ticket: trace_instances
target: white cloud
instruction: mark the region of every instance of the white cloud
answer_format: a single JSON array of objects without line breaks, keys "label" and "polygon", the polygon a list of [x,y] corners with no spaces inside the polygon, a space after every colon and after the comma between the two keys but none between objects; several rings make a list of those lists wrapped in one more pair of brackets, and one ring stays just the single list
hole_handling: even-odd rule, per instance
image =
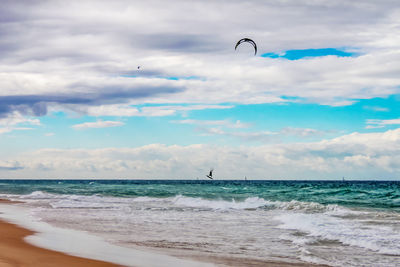
[{"label": "white cloud", "polygon": [[183,120],[178,120],[172,121],[170,122],[181,124],[187,124],[211,126],[221,126],[229,128],[235,128],[237,129],[242,128],[246,128],[250,127],[250,123],[244,123],[239,120],[237,120],[234,122],[232,122],[228,120],[200,120],[187,119]]},{"label": "white cloud", "polygon": [[300,128],[286,127],[282,129],[278,134],[294,136],[303,137],[307,137],[322,136],[326,134],[327,132],[314,129],[306,128]]},{"label": "white cloud", "polygon": [[124,125],[124,123],[123,122],[115,121],[98,121],[94,122],[88,122],[80,124],[77,124],[72,126],[73,128],[78,130],[92,128],[101,128],[116,127]]},{"label": "white cloud", "polygon": [[180,105],[173,105],[151,106],[147,106],[139,108],[135,107],[131,105],[123,104],[116,104],[114,105],[83,106],[79,105],[69,106],[69,109],[75,112],[97,117],[102,116],[115,116],[122,117],[145,116],[167,116],[174,115],[178,113],[185,115],[185,111],[186,112],[193,110],[216,109],[228,109],[234,107],[231,105],[188,105],[184,106]]},{"label": "white cloud", "polygon": [[[229,137],[238,138],[244,141],[271,142],[275,142],[282,141],[283,138],[288,137],[305,138],[320,137],[324,136],[329,133],[332,133],[332,131],[322,131],[314,129],[302,128],[297,128],[287,127],[283,128],[279,131],[258,131],[254,132],[248,131],[244,132],[234,131],[228,131],[224,130],[220,127],[214,127],[208,128],[204,127],[200,127],[196,129],[204,135],[219,135]],[[216,123],[220,121],[209,121],[215,124],[202,124],[205,125],[224,125]],[[229,127],[232,128],[244,128],[242,127]]]},{"label": "white cloud", "polygon": [[21,167],[19,162],[17,161],[1,161],[0,159],[0,171],[14,171],[23,169],[23,167]]},{"label": "white cloud", "polygon": [[376,106],[364,106],[365,109],[367,109],[380,112],[388,112],[389,110],[388,108]]},{"label": "white cloud", "polygon": [[39,119],[34,119],[26,117],[22,115],[18,112],[14,112],[12,113],[6,115],[8,116],[1,118],[0,119],[0,134],[11,132],[15,130],[30,130],[34,128],[28,127],[20,127],[26,125],[40,126],[41,124]]},{"label": "white cloud", "polygon": [[12,126],[22,124],[26,124],[38,126],[40,125],[40,120],[38,119],[34,119],[25,117],[19,113],[17,112],[13,112],[6,117],[0,118],[0,126]]},{"label": "white cloud", "polygon": [[[26,152],[12,159],[4,159],[0,165],[8,168],[0,169],[0,173],[5,174],[9,177],[30,177],[34,178],[55,177],[82,178],[92,177],[103,178],[119,177],[132,178],[161,178],[190,179],[198,177],[203,177],[210,167],[214,167],[216,178],[240,179],[245,176],[255,179],[332,179],[338,179],[343,176],[355,179],[391,179],[398,178],[400,174],[400,129],[378,133],[354,133],[329,140],[309,143],[283,144],[276,144],[246,147],[235,147],[204,145],[190,145],[186,146],[154,144],[133,148],[75,149],[41,149],[34,152]],[[15,170],[6,169],[19,167]]]},{"label": "white cloud", "polygon": [[382,128],[389,125],[400,125],[400,118],[398,119],[388,119],[384,120],[378,119],[369,119],[365,122],[369,125],[366,126],[367,129],[379,128]]}]

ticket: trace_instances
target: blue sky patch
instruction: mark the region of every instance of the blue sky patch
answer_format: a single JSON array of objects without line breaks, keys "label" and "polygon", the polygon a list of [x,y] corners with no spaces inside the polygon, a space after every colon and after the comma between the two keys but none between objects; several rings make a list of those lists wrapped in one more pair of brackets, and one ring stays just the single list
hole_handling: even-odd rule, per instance
[{"label": "blue sky patch", "polygon": [[265,53],[261,55],[261,57],[278,58],[284,58],[290,60],[296,60],[304,58],[316,57],[320,57],[333,55],[339,57],[353,57],[357,55],[357,53],[347,51],[339,49],[333,48],[322,48],[318,49],[310,49],[288,50],[281,53]]}]

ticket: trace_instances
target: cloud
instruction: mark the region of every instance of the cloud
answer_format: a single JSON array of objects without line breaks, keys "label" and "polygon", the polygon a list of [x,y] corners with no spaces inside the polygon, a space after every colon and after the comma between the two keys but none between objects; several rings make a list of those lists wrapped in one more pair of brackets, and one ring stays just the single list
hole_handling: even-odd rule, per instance
[{"label": "cloud", "polygon": [[0,171],[13,171],[22,170],[23,168],[24,167],[20,166],[20,163],[16,161],[0,161]]},{"label": "cloud", "polygon": [[23,116],[19,113],[17,112],[13,112],[13,113],[6,117],[0,118],[0,125],[3,126],[12,126],[20,124],[24,124],[35,125],[37,126],[40,125],[40,121],[39,119],[35,119],[29,118]]},{"label": "cloud", "polygon": [[[279,131],[264,131],[248,132],[228,131],[224,130],[220,127],[213,127],[209,128],[203,127],[198,127],[197,130],[204,135],[217,135],[236,138],[242,141],[263,142],[269,143],[274,142],[280,142],[286,137],[306,138],[321,137],[329,133],[332,133],[332,131],[322,131],[313,129],[303,128],[297,128],[287,127],[283,128]],[[214,124],[207,124],[207,121],[203,121],[206,122],[202,125],[218,125],[218,122],[222,125],[224,121],[211,121],[209,122],[214,122]],[[245,127],[234,127],[235,125],[229,128],[247,128]],[[245,125],[249,124],[242,124]]]},{"label": "cloud", "polygon": [[278,134],[290,136],[306,137],[305,138],[309,137],[322,136],[326,134],[328,132],[326,131],[322,131],[314,129],[306,128],[300,128],[286,127],[282,129]]},{"label": "cloud", "polygon": [[13,112],[6,117],[0,117],[0,134],[11,132],[15,130],[30,130],[33,128],[29,127],[21,127],[21,125],[27,125],[40,126],[41,124],[39,119],[34,119],[26,117],[17,112]]},{"label": "cloud", "polygon": [[[275,144],[246,147],[236,147],[205,145],[198,144],[186,146],[155,144],[131,148],[75,149],[42,149],[32,152],[23,153],[13,159],[6,159],[0,162],[0,174],[12,177],[30,177],[34,178],[55,177],[84,178],[90,177],[105,178],[115,177],[138,178],[158,178],[191,179],[202,177],[213,165],[217,179],[241,179],[245,176],[255,179],[338,179],[343,176],[355,179],[391,179],[398,178],[400,174],[400,129],[378,133],[354,133],[329,140],[305,143],[285,144]],[[18,167],[19,169],[11,172],[3,167],[10,168]]]},{"label": "cloud", "polygon": [[388,108],[376,106],[364,106],[365,109],[371,110],[379,112],[388,112],[389,110]]},{"label": "cloud", "polygon": [[265,142],[269,143],[271,142],[275,142],[279,140],[279,137],[275,134],[277,133],[267,131],[253,132],[238,132],[226,131],[220,128],[213,127],[211,128],[200,127],[196,129],[203,135],[218,135],[226,137],[231,137],[239,139],[242,141],[248,141]]},{"label": "cloud", "polygon": [[189,124],[207,126],[221,126],[229,128],[233,128],[237,129],[242,128],[247,128],[251,125],[248,123],[244,123],[239,120],[232,122],[228,120],[199,120],[188,119],[184,120],[178,120],[172,121],[173,123],[182,124]]},{"label": "cloud", "polygon": [[116,127],[124,125],[124,123],[123,122],[115,121],[99,121],[95,122],[88,122],[80,124],[73,125],[72,127],[75,129],[79,130],[91,128],[101,128]]},{"label": "cloud", "polygon": [[188,105],[184,106],[180,105],[168,105],[154,106],[136,107],[126,104],[118,104],[114,105],[108,105],[88,106],[84,106],[70,107],[74,112],[86,114],[92,116],[117,116],[121,117],[144,116],[167,116],[174,115],[178,113],[185,114],[185,112],[193,110],[216,109],[229,109],[233,107],[232,105]]},{"label": "cloud", "polygon": [[398,119],[389,119],[385,120],[377,119],[369,119],[365,122],[369,125],[366,126],[367,129],[382,128],[389,125],[400,125],[400,118]]},{"label": "cloud", "polygon": [[[280,0],[269,3],[254,0],[247,3],[237,1],[198,1],[187,3],[180,1],[165,2],[156,0],[148,1],[96,1],[86,0],[72,3],[60,1],[3,1],[0,13],[0,53],[0,118],[17,111],[24,115],[43,116],[51,109],[72,110],[108,105],[143,104],[177,104],[266,103],[292,101],[281,96],[298,97],[310,102],[331,105],[348,105],[360,99],[386,96],[399,93],[400,38],[392,32],[398,25],[399,6],[390,1],[376,3],[372,1],[327,1],[311,2],[306,0],[293,2]],[[294,61],[249,56],[233,50],[233,44],[248,33],[258,44],[260,53],[279,51],[351,47],[362,55],[355,57],[324,56]],[[166,79],[160,77],[201,77],[201,79]],[[239,23],[237,18],[247,18]],[[124,110],[134,115],[134,110]]]}]

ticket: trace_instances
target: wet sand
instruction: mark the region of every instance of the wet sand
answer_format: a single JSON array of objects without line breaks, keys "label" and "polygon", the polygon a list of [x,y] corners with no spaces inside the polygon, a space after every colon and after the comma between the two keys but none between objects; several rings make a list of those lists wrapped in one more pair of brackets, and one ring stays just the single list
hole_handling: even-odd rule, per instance
[{"label": "wet sand", "polygon": [[23,238],[35,233],[31,231],[10,223],[2,221],[0,221],[0,266],[44,266],[42,267],[51,266],[97,266],[119,266],[114,264],[105,262],[77,257],[46,249],[37,247],[29,244],[24,241]]},{"label": "wet sand", "polygon": [[[63,253],[42,248],[34,246],[24,241],[24,237],[34,234],[34,232],[11,223],[0,220],[0,267],[19,266],[41,266],[45,267],[49,266],[75,266],[79,267],[88,266],[96,267],[119,266],[115,264],[94,260],[68,255]],[[19,203],[3,199],[0,199],[0,203],[8,204]]]}]

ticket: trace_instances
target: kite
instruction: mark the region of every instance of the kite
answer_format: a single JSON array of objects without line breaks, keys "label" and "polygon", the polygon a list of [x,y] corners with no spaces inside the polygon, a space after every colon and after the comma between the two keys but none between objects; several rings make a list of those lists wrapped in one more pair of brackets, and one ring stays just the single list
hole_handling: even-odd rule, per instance
[{"label": "kite", "polygon": [[247,38],[244,38],[240,40],[236,43],[235,47],[235,51],[236,50],[238,46],[242,43],[247,42],[253,45],[255,51],[254,55],[258,54],[257,53],[257,46],[255,42],[251,39]]}]

